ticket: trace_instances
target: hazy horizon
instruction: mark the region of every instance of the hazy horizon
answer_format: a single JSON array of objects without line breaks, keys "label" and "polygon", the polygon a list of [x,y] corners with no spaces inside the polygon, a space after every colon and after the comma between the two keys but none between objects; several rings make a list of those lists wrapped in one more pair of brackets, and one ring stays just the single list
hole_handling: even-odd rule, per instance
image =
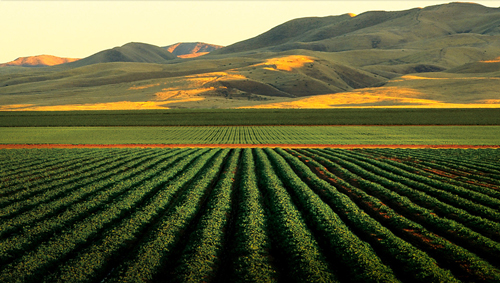
[{"label": "hazy horizon", "polygon": [[[294,1],[289,1],[68,1],[0,1],[0,26],[5,41],[0,54],[0,63],[8,62],[20,57],[40,55],[53,55],[61,57],[81,58],[89,56],[99,51],[132,42],[141,42],[161,46],[165,46],[181,42],[193,42],[197,41],[226,46],[258,35],[282,23],[297,18],[316,16],[320,17],[349,13],[360,14],[367,11],[378,10],[394,11],[448,3],[452,1]],[[490,7],[500,7],[500,1],[476,1],[475,3]]]}]

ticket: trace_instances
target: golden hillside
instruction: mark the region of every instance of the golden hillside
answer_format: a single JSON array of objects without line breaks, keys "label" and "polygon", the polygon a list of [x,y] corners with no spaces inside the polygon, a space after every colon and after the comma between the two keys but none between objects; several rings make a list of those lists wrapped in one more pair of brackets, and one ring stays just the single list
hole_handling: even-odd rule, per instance
[{"label": "golden hillside", "polygon": [[0,63],[0,67],[16,66],[23,67],[35,67],[52,66],[72,62],[80,60],[76,58],[65,58],[49,55],[36,55],[38,56],[20,57],[13,61],[1,64]]},{"label": "golden hillside", "polygon": [[371,107],[500,107],[500,97],[498,93],[500,72],[500,9],[467,3],[452,3],[441,5],[395,12],[380,11],[319,18],[307,18],[292,20],[254,38],[215,50],[201,57],[180,59],[163,48],[139,43],[131,43],[118,48],[106,50],[75,62],[52,67],[31,69],[23,68],[0,68],[0,110],[115,109],[168,108],[190,107],[197,108],[274,107],[283,108]]}]

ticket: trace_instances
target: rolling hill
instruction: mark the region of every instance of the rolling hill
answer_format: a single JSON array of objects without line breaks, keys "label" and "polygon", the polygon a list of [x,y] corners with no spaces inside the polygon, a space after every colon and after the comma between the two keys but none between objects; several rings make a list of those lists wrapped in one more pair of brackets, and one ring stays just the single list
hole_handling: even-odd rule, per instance
[{"label": "rolling hill", "polygon": [[314,51],[335,52],[353,50],[382,49],[410,49],[431,50],[453,46],[468,46],[473,42],[484,41],[480,45],[485,46],[498,39],[500,32],[500,8],[490,8],[470,3],[452,3],[444,5],[440,5],[395,12],[375,11],[368,12],[358,15],[349,14],[319,18],[304,18],[292,20],[276,27],[256,37],[234,44],[213,52],[213,54],[225,54],[252,51],[279,51],[305,49]]},{"label": "rolling hill", "polygon": [[65,67],[75,68],[99,63],[120,62],[131,62],[154,63],[163,63],[169,60],[176,59],[177,57],[161,47],[143,43],[131,42],[120,47],[104,50],[75,62],[65,64]]},{"label": "rolling hill", "polygon": [[20,57],[13,61],[1,64],[0,63],[0,67],[14,66],[21,67],[41,67],[52,66],[72,62],[80,60],[76,58],[65,58],[49,55],[36,55],[38,56]]},{"label": "rolling hill", "polygon": [[208,54],[213,51],[218,49],[223,48],[223,46],[210,44],[199,42],[193,42],[189,43],[178,43],[171,45],[163,47],[165,49],[180,58],[193,58]]},{"label": "rolling hill", "polygon": [[[268,107],[314,108],[337,107],[500,107],[498,88],[500,84],[500,8],[490,8],[470,3],[451,3],[442,5],[393,12],[373,11],[358,15],[348,14],[337,16],[295,19],[274,28],[256,37],[221,48],[199,57],[194,56],[208,51],[210,46],[198,43],[180,43],[164,48],[142,43],[133,43],[100,52],[78,61],[51,67],[39,68],[0,69],[0,110],[117,109],[193,107],[200,108]],[[175,55],[182,56],[191,58],[178,59]]]}]

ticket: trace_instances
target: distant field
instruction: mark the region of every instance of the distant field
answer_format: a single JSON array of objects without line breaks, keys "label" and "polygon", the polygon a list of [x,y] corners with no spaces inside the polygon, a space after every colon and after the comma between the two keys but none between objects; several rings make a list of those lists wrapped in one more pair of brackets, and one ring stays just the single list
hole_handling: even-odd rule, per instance
[{"label": "distant field", "polygon": [[460,150],[418,150],[258,149],[41,149],[0,150],[0,282],[194,282],[343,282],[500,282],[500,174],[498,149]]},{"label": "distant field", "polygon": [[0,127],[30,127],[61,126],[210,126],[233,125],[500,125],[500,109],[299,109],[216,109],[210,110],[188,109],[180,110],[146,110],[84,111],[44,111],[14,112],[0,111]]},{"label": "distant field", "polygon": [[329,144],[333,145],[338,144],[417,145],[500,145],[500,126],[218,126],[202,126],[198,127],[0,127],[0,144]]}]

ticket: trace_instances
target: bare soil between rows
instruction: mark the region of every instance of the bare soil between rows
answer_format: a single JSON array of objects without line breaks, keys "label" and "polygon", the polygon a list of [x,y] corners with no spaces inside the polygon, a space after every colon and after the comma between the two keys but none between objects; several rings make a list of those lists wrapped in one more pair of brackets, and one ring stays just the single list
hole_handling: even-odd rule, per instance
[{"label": "bare soil between rows", "polygon": [[343,148],[347,149],[364,148],[402,148],[417,149],[422,148],[451,149],[464,149],[469,148],[473,149],[486,148],[500,148],[500,145],[406,145],[368,144],[0,144],[0,149],[18,149],[41,148],[279,148]]}]

